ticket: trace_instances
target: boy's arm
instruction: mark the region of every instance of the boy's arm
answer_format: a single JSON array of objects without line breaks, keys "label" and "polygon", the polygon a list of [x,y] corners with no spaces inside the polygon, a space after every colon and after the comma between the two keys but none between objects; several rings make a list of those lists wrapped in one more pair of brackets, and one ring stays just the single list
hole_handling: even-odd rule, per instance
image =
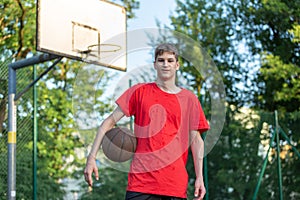
[{"label": "boy's arm", "polygon": [[206,191],[203,179],[203,166],[204,146],[204,142],[199,132],[200,131],[193,130],[190,132],[191,140],[191,149],[193,157],[195,171],[196,175],[195,186],[194,196],[195,196],[194,200],[199,200],[203,199],[206,192]]},{"label": "boy's arm", "polygon": [[85,179],[89,186],[92,186],[92,174],[94,171],[95,175],[97,181],[99,177],[97,165],[96,164],[96,156],[100,146],[102,142],[102,140],[106,132],[114,127],[115,125],[124,115],[123,111],[118,107],[103,121],[98,130],[92,146],[92,148],[87,159],[86,166],[84,172]]}]

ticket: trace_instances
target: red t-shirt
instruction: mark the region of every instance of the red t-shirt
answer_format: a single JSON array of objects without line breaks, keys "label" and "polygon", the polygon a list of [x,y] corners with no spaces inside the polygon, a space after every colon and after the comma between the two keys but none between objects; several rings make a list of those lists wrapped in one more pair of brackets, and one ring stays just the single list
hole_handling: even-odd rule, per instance
[{"label": "red t-shirt", "polygon": [[134,116],[134,132],[137,138],[137,145],[136,152],[133,158],[128,176],[128,185],[127,190],[130,191],[186,198],[187,194],[188,178],[186,167],[189,144],[189,131],[198,129],[201,133],[209,129],[209,126],[197,97],[189,90],[183,89],[178,94],[172,94],[164,92],[154,83],[141,83],[130,88],[118,98],[116,102],[126,116]]}]

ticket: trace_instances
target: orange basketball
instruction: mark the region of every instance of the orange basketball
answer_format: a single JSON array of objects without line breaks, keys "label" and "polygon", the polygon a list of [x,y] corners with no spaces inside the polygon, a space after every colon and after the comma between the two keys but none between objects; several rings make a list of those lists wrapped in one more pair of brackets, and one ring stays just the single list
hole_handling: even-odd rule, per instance
[{"label": "orange basketball", "polygon": [[102,147],[103,151],[107,158],[113,161],[118,162],[124,162],[130,159],[133,155],[135,151],[137,142],[135,137],[132,131],[125,127],[118,127],[114,128],[110,129],[112,130],[107,131],[102,141]]}]

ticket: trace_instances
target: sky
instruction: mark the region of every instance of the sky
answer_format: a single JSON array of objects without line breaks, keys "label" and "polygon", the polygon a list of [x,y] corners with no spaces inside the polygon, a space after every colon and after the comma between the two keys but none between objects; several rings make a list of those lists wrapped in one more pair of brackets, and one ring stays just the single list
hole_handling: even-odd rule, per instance
[{"label": "sky", "polygon": [[173,12],[174,10],[176,5],[175,0],[140,0],[140,8],[137,10],[135,10],[136,18],[128,20],[128,30],[133,30],[131,29],[150,27],[156,27],[155,19],[156,20],[157,19],[163,23],[161,24],[164,24],[169,25],[170,23],[169,17],[172,11]]},{"label": "sky", "polygon": [[[135,11],[136,17],[132,19],[128,19],[127,24],[127,31],[129,32],[137,29],[150,28],[157,28],[156,21],[157,20],[162,24],[160,25],[165,25],[170,26],[170,21],[169,16],[173,13],[176,6],[175,0],[140,0],[140,8]],[[137,67],[149,64],[152,60],[151,55],[146,51],[140,50],[133,53],[129,53],[127,58],[128,62],[127,70],[130,70]]]}]

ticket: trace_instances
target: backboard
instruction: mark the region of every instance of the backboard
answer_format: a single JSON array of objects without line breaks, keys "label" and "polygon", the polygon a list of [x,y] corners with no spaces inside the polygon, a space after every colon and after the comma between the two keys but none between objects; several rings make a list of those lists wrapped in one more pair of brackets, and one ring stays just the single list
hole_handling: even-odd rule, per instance
[{"label": "backboard", "polygon": [[37,50],[44,52],[62,56],[90,63],[125,71],[127,67],[127,61],[126,12],[125,7],[103,0],[37,0]]}]

